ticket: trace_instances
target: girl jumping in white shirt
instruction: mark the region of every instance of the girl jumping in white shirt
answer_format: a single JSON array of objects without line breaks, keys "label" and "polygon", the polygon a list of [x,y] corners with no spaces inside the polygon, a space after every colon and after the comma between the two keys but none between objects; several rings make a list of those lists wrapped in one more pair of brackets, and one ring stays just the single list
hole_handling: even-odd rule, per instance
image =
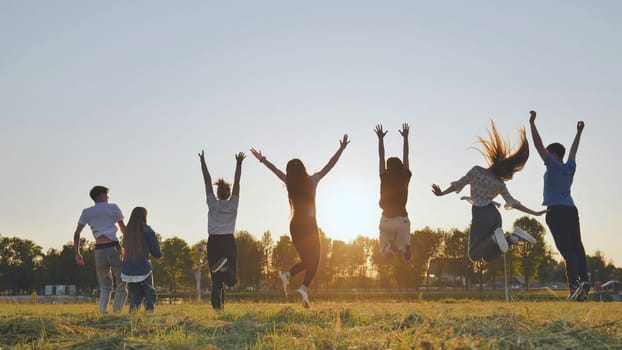
[{"label": "girl jumping in white shirt", "polygon": [[504,208],[509,209],[514,208],[529,214],[539,216],[544,214],[547,210],[535,211],[526,207],[510,195],[504,182],[512,179],[514,173],[521,171],[529,156],[529,147],[524,128],[519,128],[520,144],[517,150],[512,154],[510,147],[499,135],[494,123],[491,120],[492,130],[488,132],[489,140],[478,137],[483,149],[480,151],[487,160],[489,167],[485,168],[476,166],[469,170],[466,175],[457,181],[451,183],[447,189],[443,190],[436,184],[432,184],[432,192],[439,197],[452,192],[460,192],[466,185],[470,185],[471,197],[461,197],[472,203],[472,219],[469,240],[469,258],[473,261],[483,260],[488,262],[495,259],[509,250],[508,246],[521,240],[536,243],[535,239],[525,231],[515,228],[513,233],[506,237],[501,227],[502,222],[500,213],[497,208],[498,204],[492,200],[500,194],[506,202]]}]

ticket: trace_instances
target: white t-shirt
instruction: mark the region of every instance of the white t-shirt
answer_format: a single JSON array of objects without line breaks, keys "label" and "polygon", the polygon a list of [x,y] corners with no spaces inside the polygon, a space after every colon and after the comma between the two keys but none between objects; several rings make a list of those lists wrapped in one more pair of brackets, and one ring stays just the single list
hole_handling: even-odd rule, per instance
[{"label": "white t-shirt", "polygon": [[208,214],[208,235],[215,235],[234,234],[239,200],[239,196],[233,195],[227,200],[218,200],[212,192],[207,196]]},{"label": "white t-shirt", "polygon": [[118,241],[116,234],[118,229],[116,225],[117,222],[124,219],[121,211],[116,204],[101,202],[83,210],[78,222],[81,225],[89,225],[92,231],[94,238],[97,239],[98,237],[105,236],[114,241]]}]

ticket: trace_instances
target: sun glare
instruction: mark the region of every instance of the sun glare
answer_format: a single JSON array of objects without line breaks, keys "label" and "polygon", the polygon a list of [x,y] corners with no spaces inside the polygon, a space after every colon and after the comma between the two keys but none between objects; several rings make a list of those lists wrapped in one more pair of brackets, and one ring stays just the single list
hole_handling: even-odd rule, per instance
[{"label": "sun glare", "polygon": [[341,240],[348,242],[360,235],[374,238],[377,234],[380,212],[376,191],[364,191],[360,188],[354,185],[344,185],[339,188],[333,188],[328,190],[324,188],[322,193],[318,193],[317,201],[318,213],[318,225],[325,232],[327,236],[334,240]]}]

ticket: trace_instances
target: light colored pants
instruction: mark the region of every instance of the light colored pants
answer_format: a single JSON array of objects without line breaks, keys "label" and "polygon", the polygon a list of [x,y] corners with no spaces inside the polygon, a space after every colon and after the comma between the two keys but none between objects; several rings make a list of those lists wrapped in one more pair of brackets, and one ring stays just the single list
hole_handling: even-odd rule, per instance
[{"label": "light colored pants", "polygon": [[408,217],[398,217],[388,218],[384,216],[381,216],[379,227],[380,234],[379,237],[379,243],[382,254],[391,252],[391,240],[394,245],[399,251],[403,251],[406,247],[410,245],[410,228],[411,224]]},{"label": "light colored pants", "polygon": [[118,247],[108,247],[103,249],[95,249],[95,265],[96,273],[100,290],[100,301],[99,308],[101,313],[106,313],[110,300],[114,279],[115,292],[113,306],[113,312],[120,312],[125,304],[127,297],[127,290],[126,283],[121,280],[121,262],[120,255],[122,250]]}]

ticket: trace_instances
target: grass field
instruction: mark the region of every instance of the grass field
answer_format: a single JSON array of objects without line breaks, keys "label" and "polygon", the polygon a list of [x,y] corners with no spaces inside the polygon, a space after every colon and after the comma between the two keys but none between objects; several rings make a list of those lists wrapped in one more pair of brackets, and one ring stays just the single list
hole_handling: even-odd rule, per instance
[{"label": "grass field", "polygon": [[217,313],[207,304],[158,305],[154,314],[115,314],[99,315],[95,304],[55,305],[0,304],[0,346],[1,350],[16,349],[622,349],[622,303],[543,301],[539,302],[523,301],[506,302],[447,298],[435,301],[374,301],[340,302],[322,301],[314,303],[311,309],[303,309],[299,304],[239,302],[226,304],[225,311]]}]

